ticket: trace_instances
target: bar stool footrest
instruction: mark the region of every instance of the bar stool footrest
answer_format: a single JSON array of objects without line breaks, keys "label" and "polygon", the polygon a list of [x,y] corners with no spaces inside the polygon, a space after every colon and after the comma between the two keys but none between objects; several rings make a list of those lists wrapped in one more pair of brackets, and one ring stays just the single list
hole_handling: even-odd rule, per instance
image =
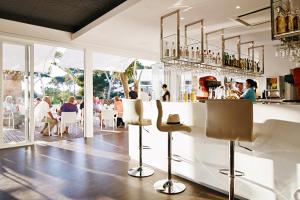
[{"label": "bar stool footrest", "polygon": [[163,179],[164,180],[160,180],[154,183],[154,187],[156,191],[167,194],[177,194],[182,192],[185,191],[186,187],[183,183],[179,183],[179,182],[173,180]]},{"label": "bar stool footrest", "polygon": [[[222,169],[218,170],[218,172],[224,175],[230,176],[229,169]],[[234,176],[235,177],[239,177],[244,176],[244,172],[243,172],[236,170],[235,169]]]},{"label": "bar stool footrest", "polygon": [[148,167],[141,166],[139,167],[135,167],[128,170],[128,173],[130,176],[137,177],[141,178],[150,176],[154,174],[154,170],[153,169]]}]

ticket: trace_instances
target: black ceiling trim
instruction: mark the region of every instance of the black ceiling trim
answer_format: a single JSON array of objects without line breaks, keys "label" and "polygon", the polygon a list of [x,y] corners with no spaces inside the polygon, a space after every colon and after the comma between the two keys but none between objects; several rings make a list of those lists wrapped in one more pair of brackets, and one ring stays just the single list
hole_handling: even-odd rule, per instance
[{"label": "black ceiling trim", "polygon": [[0,18],[16,21],[39,26],[65,31],[73,33],[76,32],[87,25],[110,11],[126,1],[127,0],[10,0],[8,1],[2,1],[0,4]]}]

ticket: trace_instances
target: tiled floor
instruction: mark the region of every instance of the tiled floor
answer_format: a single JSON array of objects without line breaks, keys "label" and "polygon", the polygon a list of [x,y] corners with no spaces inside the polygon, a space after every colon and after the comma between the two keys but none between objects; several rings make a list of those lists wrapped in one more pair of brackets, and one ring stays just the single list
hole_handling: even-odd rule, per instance
[{"label": "tiled floor", "polygon": [[184,182],[187,186],[187,191],[178,195],[166,195],[158,193],[152,188],[155,181],[166,177],[166,173],[157,169],[153,176],[141,179],[131,177],[127,175],[127,169],[132,166],[136,165],[136,162],[130,160],[128,154],[128,145],[127,132],[113,133],[106,132],[91,139],[80,138],[76,139],[51,142],[39,142],[36,146],[1,150],[0,155],[0,199],[26,199],[24,200],[45,199],[61,200],[68,199],[81,199],[128,200],[205,200],[225,200],[226,196],[191,182],[176,177],[176,179]]}]

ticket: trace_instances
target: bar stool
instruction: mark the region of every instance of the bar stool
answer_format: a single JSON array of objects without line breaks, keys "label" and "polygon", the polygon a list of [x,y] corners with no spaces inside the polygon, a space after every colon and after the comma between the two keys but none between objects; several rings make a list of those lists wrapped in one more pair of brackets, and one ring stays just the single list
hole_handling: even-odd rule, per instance
[{"label": "bar stool", "polygon": [[206,136],[212,138],[224,140],[229,140],[229,153],[230,165],[229,170],[223,169],[219,170],[220,173],[224,174],[229,176],[229,200],[234,200],[234,180],[235,176],[243,176],[244,172],[236,171],[235,172],[234,165],[235,141],[245,141],[250,142],[254,141],[253,132],[253,105],[251,101],[243,100],[209,100],[205,102],[207,107],[206,130]]},{"label": "bar stool", "polygon": [[169,194],[175,194],[183,192],[186,188],[187,187],[183,184],[172,180],[171,166],[172,156],[172,132],[179,131],[191,132],[191,128],[183,124],[177,125],[162,123],[162,118],[163,114],[161,101],[157,100],[156,102],[158,111],[157,123],[157,127],[159,131],[168,133],[168,175],[167,179],[160,180],[154,183],[154,188],[159,192]]},{"label": "bar stool", "polygon": [[142,142],[142,127],[151,125],[151,119],[143,119],[143,104],[141,100],[140,99],[134,100],[130,100],[126,99],[124,100],[123,101],[123,120],[126,124],[131,125],[135,125],[139,126],[139,165],[140,166],[129,169],[128,172],[129,175],[135,177],[139,177],[141,178],[150,176],[154,174],[154,170],[148,167],[143,166],[142,159],[142,151],[143,147]]}]

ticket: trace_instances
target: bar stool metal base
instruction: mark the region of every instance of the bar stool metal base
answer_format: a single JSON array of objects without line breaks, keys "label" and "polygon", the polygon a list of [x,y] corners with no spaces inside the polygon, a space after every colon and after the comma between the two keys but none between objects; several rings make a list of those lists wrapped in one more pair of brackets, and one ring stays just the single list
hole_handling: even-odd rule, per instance
[{"label": "bar stool metal base", "polygon": [[156,191],[167,194],[177,194],[182,192],[185,191],[186,187],[184,184],[177,182],[173,180],[169,180],[165,179],[164,180],[160,180],[154,183],[154,187]]},{"label": "bar stool metal base", "polygon": [[142,166],[140,167],[135,167],[128,170],[128,174],[131,176],[136,177],[141,177],[139,178],[146,177],[150,176],[154,174],[154,170],[150,168]]}]

